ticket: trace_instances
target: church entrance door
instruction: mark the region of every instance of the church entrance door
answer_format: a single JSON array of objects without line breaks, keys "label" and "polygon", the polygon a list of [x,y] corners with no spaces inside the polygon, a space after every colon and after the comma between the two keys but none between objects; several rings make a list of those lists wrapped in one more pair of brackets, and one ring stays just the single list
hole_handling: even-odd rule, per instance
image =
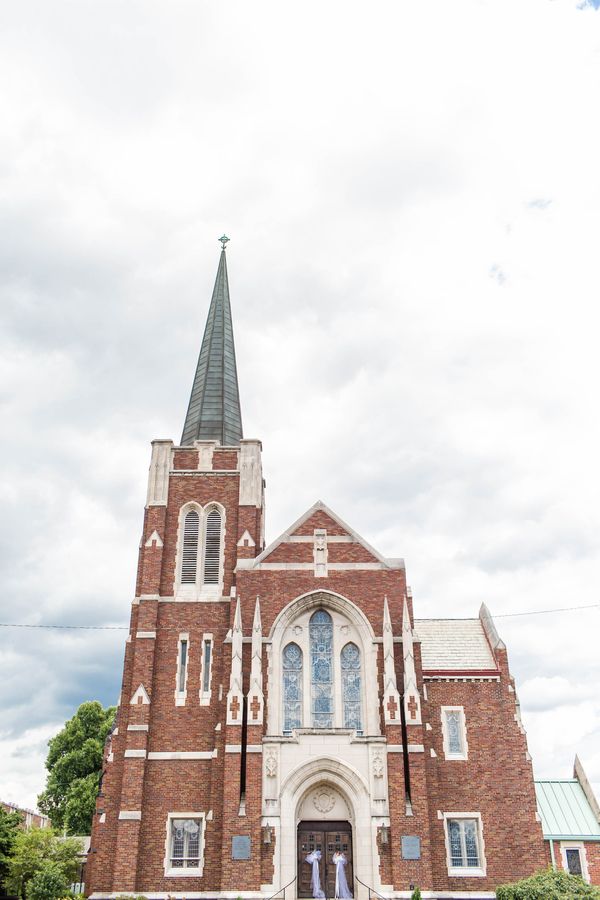
[{"label": "church entrance door", "polygon": [[298,826],[298,869],[297,892],[299,898],[311,898],[313,894],[311,883],[313,866],[305,861],[307,855],[316,850],[321,850],[321,858],[319,868],[321,887],[327,898],[333,898],[335,893],[335,866],[332,859],[336,851],[344,853],[348,861],[345,872],[349,888],[354,893],[353,876],[352,828],[348,821],[302,821]]}]

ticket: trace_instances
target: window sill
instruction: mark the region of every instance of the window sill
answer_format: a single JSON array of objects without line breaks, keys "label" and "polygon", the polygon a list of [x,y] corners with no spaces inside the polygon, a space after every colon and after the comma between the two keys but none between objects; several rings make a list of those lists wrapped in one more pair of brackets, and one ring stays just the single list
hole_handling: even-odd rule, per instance
[{"label": "window sill", "polygon": [[479,867],[448,867],[448,873],[450,877],[486,877],[486,869]]},{"label": "window sill", "polygon": [[468,757],[466,754],[450,753],[445,753],[445,760],[450,761],[468,761]]},{"label": "window sill", "polygon": [[165,870],[165,877],[202,877],[203,867],[198,868],[178,868]]}]

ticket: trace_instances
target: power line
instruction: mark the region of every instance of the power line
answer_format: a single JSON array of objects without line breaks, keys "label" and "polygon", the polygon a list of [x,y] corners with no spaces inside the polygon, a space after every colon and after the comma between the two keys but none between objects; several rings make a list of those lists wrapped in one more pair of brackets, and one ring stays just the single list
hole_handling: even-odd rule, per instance
[{"label": "power line", "polygon": [[[62,624],[38,624],[16,623],[0,623],[0,628],[56,629],[59,630],[129,630],[129,626],[109,625],[84,625]],[[600,609],[600,603],[586,605],[580,605],[567,607],[538,610],[532,610],[524,612],[516,612],[492,615],[492,619],[548,614],[583,610],[590,609]],[[156,626],[154,630],[177,630],[177,626]]]},{"label": "power line", "polygon": [[600,603],[595,604],[576,606],[531,611],[500,614],[496,614],[492,615],[492,619],[511,617],[546,614],[553,613],[589,609],[600,608]]}]

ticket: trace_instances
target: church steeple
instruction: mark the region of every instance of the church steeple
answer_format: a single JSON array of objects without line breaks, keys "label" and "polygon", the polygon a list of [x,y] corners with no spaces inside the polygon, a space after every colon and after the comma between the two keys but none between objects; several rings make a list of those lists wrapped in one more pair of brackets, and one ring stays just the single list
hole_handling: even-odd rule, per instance
[{"label": "church steeple", "polygon": [[228,281],[225,245],[228,239],[225,235],[221,238],[222,248],[218,269],[190,398],[181,441],[181,445],[190,445],[196,440],[217,440],[223,445],[234,445],[239,443],[243,436]]}]

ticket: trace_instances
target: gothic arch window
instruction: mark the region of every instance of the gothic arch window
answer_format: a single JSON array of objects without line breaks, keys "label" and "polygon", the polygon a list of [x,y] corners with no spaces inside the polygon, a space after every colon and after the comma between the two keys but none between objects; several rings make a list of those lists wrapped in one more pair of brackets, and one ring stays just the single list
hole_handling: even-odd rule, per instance
[{"label": "gothic arch window", "polygon": [[360,650],[356,644],[349,642],[343,648],[340,655],[342,688],[343,718],[343,724],[345,728],[353,728],[360,734],[362,730],[361,703],[361,665]]},{"label": "gothic arch window", "polygon": [[325,610],[321,609],[312,614],[309,624],[310,660],[311,670],[311,715],[313,728],[332,728],[334,723],[333,670],[333,624],[331,616]]},{"label": "gothic arch window", "polygon": [[282,653],[283,676],[283,732],[289,735],[293,729],[302,727],[302,711],[303,691],[302,687],[303,671],[303,654],[301,648],[293,642],[286,645]]},{"label": "gothic arch window", "polygon": [[185,516],[183,526],[182,556],[181,563],[181,584],[195,584],[197,576],[198,553],[198,549],[200,534],[200,517],[198,513],[195,509],[190,509]]},{"label": "gothic arch window", "polygon": [[220,573],[221,549],[222,520],[220,511],[216,507],[212,507],[208,513],[206,520],[204,553],[203,576],[203,584],[218,584]]}]

